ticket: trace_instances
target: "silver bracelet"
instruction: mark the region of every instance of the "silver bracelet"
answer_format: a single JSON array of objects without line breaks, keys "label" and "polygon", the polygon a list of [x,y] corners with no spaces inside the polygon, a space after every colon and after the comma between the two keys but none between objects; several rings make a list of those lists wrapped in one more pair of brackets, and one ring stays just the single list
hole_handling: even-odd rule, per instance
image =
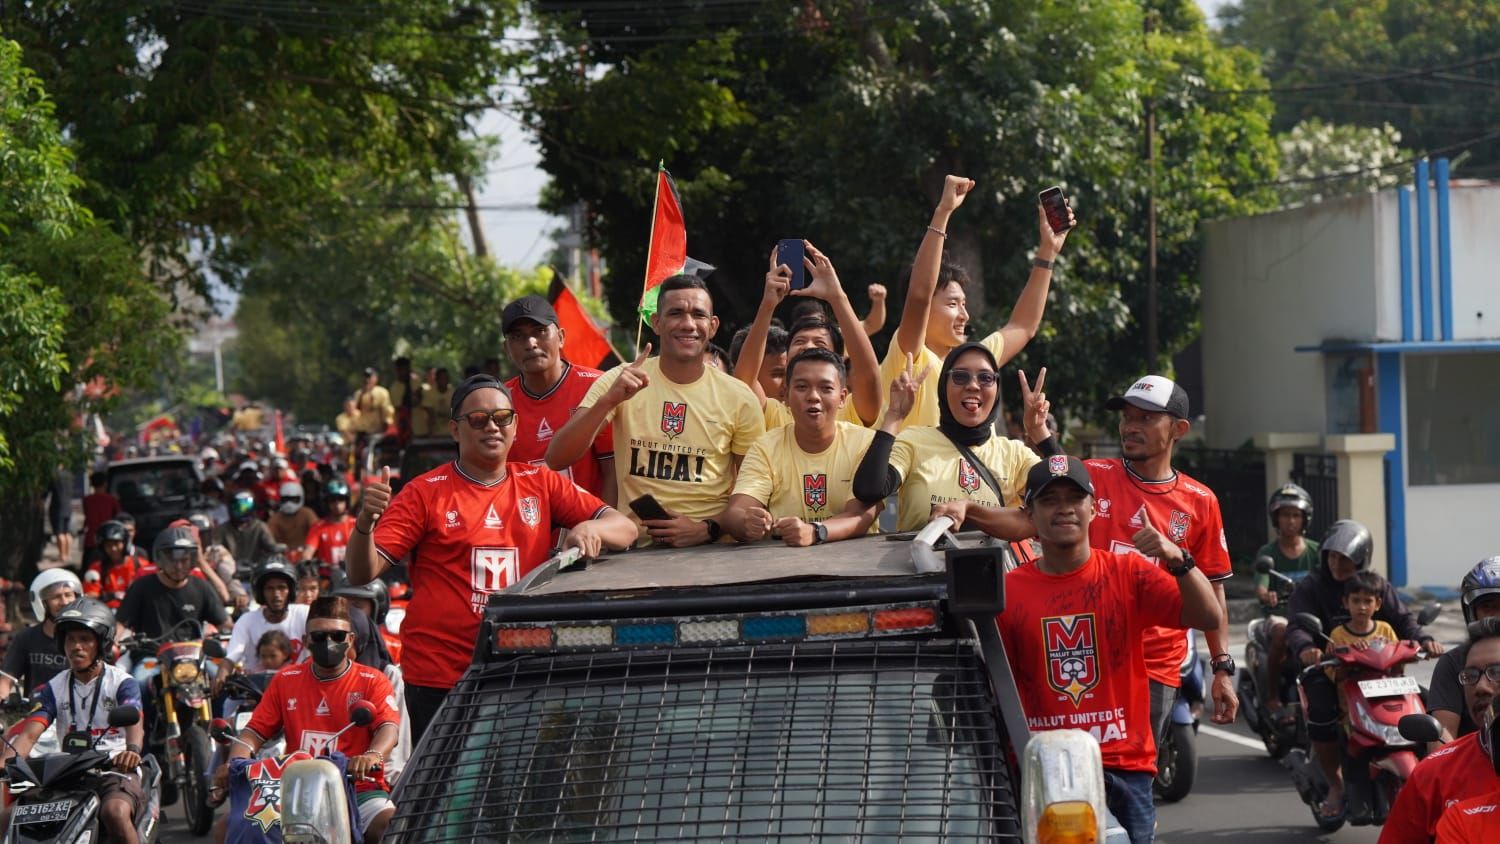
[{"label": "silver bracelet", "polygon": [[946,231],[942,230],[928,224],[927,229],[928,231],[936,234],[945,239],[946,239],[947,235]]}]

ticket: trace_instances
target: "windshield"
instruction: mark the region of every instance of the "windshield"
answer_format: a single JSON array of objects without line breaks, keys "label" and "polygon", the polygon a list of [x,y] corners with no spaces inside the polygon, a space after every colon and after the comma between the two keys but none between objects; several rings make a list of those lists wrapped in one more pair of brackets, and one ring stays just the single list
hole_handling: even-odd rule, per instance
[{"label": "windshield", "polygon": [[671,652],[539,657],[489,669],[483,677],[466,677],[450,697],[422,752],[403,776],[407,783],[392,830],[403,841],[497,840],[513,835],[528,841],[829,839],[990,839],[1015,816],[1006,794],[994,709],[976,656],[962,643],[866,642]]},{"label": "windshield", "polygon": [[149,509],[138,504],[132,507],[131,502],[150,502],[168,498],[181,498],[196,493],[199,483],[190,463],[183,462],[135,467],[111,473],[109,490],[121,500],[122,507],[127,511]]}]

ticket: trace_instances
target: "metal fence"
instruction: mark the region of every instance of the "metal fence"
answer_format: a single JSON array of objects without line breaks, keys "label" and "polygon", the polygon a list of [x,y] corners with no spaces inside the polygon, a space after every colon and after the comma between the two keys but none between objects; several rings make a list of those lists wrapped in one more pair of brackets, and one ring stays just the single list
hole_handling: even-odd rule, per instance
[{"label": "metal fence", "polygon": [[1207,486],[1218,498],[1231,559],[1238,569],[1247,570],[1257,550],[1268,540],[1268,518],[1266,510],[1266,467],[1264,453],[1255,449],[1212,449],[1189,446],[1173,456],[1174,466]]},{"label": "metal fence", "polygon": [[1306,489],[1313,501],[1314,513],[1306,531],[1307,536],[1316,539],[1321,539],[1331,524],[1336,521],[1339,508],[1337,459],[1335,455],[1326,453],[1298,453],[1293,455],[1293,467],[1291,480]]}]

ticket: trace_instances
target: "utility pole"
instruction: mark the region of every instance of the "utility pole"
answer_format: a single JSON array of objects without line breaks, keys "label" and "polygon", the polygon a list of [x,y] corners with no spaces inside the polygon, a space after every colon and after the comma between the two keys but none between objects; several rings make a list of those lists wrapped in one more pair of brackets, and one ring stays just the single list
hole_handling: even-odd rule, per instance
[{"label": "utility pole", "polygon": [[[1154,140],[1155,118],[1153,101],[1148,95],[1145,99],[1145,158],[1148,171],[1146,207],[1148,251],[1146,266],[1146,359],[1148,373],[1156,373],[1158,361],[1158,309],[1157,262],[1156,187],[1155,146]],[[1149,51],[1149,37],[1153,29],[1153,12],[1148,6],[1144,12],[1143,23],[1146,44]]]}]

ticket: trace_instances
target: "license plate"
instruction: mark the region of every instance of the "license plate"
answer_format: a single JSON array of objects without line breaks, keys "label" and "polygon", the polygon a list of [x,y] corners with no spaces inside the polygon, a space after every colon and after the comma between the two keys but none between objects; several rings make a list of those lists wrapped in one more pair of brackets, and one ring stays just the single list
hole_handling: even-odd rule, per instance
[{"label": "license plate", "polygon": [[68,817],[72,805],[71,801],[65,800],[45,803],[23,804],[15,808],[15,822],[21,824],[46,823],[64,820]]},{"label": "license plate", "polygon": [[1358,686],[1362,694],[1367,698],[1372,698],[1419,693],[1420,689],[1417,679],[1410,676],[1399,676],[1359,681]]}]

